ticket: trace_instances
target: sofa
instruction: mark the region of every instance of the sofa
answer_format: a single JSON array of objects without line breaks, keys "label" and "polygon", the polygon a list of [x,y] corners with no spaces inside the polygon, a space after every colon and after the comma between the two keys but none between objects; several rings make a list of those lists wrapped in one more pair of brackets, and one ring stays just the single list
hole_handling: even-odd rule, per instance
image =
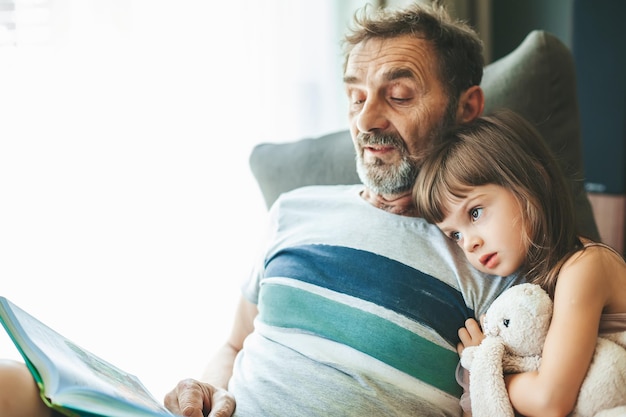
[{"label": "sofa", "polygon": [[[509,108],[518,112],[534,123],[552,150],[570,180],[575,202],[579,232],[598,241],[598,232],[589,200],[584,188],[584,173],[574,61],[570,50],[557,38],[548,32],[537,30],[531,32],[514,51],[485,67],[481,86],[484,90],[486,102],[484,114],[499,108]],[[360,182],[356,173],[355,152],[348,130],[331,133],[317,138],[304,138],[290,143],[263,143],[254,147],[249,158],[250,167],[268,207],[284,192],[307,185],[355,184]]]}]

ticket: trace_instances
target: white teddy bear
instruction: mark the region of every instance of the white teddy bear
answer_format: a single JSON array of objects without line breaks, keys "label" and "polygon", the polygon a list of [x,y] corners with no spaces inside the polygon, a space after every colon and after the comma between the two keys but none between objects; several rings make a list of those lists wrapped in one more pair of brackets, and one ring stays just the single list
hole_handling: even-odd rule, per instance
[{"label": "white teddy bear", "polygon": [[[539,369],[542,349],[552,316],[553,303],[547,293],[536,284],[520,284],[506,290],[493,302],[486,313],[483,323],[483,330],[486,337],[480,345],[465,348],[461,358],[461,365],[470,371],[470,396],[473,417],[514,417],[514,412],[505,387],[503,375],[507,373],[515,373]],[[591,417],[626,416],[626,332],[619,332],[606,337],[599,337],[589,370],[581,387],[575,408],[571,416]]]}]

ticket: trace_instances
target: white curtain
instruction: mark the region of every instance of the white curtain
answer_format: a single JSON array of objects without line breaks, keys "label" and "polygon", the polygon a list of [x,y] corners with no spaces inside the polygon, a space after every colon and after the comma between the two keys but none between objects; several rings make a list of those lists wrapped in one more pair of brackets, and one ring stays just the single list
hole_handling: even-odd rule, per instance
[{"label": "white curtain", "polygon": [[[182,377],[198,377],[206,360],[227,335],[241,280],[247,275],[255,257],[267,214],[248,166],[248,154],[257,142],[293,140],[347,128],[338,41],[348,18],[360,2],[271,0],[209,2],[200,0],[3,0],[6,6],[0,41],[0,292],[91,352],[138,376],[158,399]],[[0,334],[0,357],[18,357],[9,339]]]}]

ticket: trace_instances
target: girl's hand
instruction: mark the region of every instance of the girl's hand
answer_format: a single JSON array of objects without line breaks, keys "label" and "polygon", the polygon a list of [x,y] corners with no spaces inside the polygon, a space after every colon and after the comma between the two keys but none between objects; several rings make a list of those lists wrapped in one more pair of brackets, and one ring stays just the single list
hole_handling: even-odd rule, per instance
[{"label": "girl's hand", "polygon": [[458,334],[461,341],[457,346],[457,351],[460,356],[465,348],[469,346],[478,346],[482,341],[485,337],[478,322],[474,319],[470,318],[465,321],[465,327],[461,327],[458,331]]}]

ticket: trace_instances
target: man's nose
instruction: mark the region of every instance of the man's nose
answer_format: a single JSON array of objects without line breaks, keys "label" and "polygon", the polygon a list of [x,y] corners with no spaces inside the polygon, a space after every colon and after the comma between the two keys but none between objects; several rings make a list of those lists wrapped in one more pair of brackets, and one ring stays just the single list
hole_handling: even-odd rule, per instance
[{"label": "man's nose", "polygon": [[384,131],[389,127],[390,123],[386,116],[384,103],[380,99],[372,98],[368,98],[364,103],[357,117],[356,124],[357,127],[360,132],[369,133],[377,131]]}]

